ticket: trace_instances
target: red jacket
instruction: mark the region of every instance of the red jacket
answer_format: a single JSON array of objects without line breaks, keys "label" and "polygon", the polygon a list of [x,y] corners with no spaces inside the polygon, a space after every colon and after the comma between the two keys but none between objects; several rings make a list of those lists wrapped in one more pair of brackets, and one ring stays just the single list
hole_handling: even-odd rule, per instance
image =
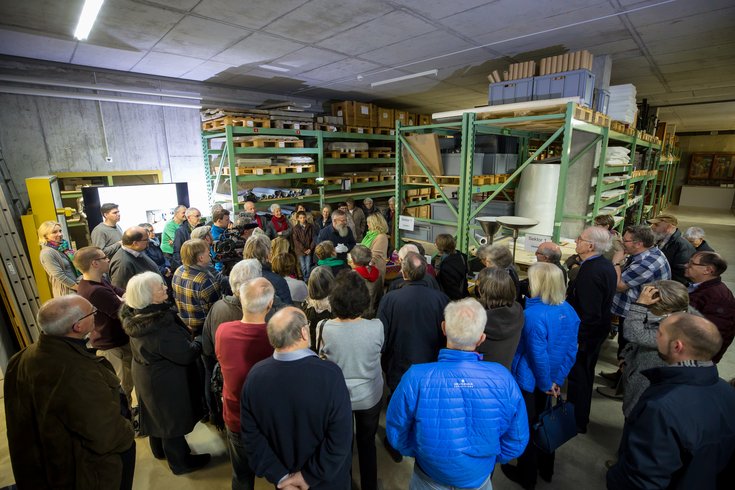
[{"label": "red jacket", "polygon": [[722,281],[720,277],[717,278],[703,282],[689,295],[690,299],[690,305],[696,309],[706,318],[714,323],[720,332],[723,340],[722,348],[713,359],[717,364],[735,337],[735,298],[732,293]]}]

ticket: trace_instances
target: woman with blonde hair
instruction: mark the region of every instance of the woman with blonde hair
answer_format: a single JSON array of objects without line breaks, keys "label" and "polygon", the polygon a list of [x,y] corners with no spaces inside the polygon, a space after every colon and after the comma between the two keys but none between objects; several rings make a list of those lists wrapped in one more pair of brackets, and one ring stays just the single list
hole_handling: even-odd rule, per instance
[{"label": "woman with blonde hair", "polygon": [[380,213],[372,213],[367,216],[367,226],[368,230],[360,243],[370,249],[372,256],[372,264],[379,270],[381,277],[385,278],[389,241],[388,232],[389,232],[387,223]]},{"label": "woman with blonde hair", "polygon": [[[526,407],[531,432],[539,414],[546,408],[548,396],[560,396],[560,389],[576,359],[579,318],[575,311],[565,300],[565,288],[563,274],[555,264],[539,262],[531,266],[528,271],[530,295],[527,299],[524,313],[525,321],[517,351],[512,363],[511,371],[521,390]],[[520,484],[525,488],[534,488],[538,475],[548,483],[552,479],[555,454],[539,451],[533,443],[529,443],[523,454],[519,457],[517,467],[506,464],[501,466],[502,471],[510,480]]]},{"label": "woman with blonde hair", "polygon": [[58,297],[75,293],[77,289],[77,285],[80,274],[73,265],[74,256],[76,252],[67,240],[64,240],[61,226],[58,222],[50,221],[45,221],[38,227],[38,236],[41,247],[39,259],[51,282],[53,296]]}]

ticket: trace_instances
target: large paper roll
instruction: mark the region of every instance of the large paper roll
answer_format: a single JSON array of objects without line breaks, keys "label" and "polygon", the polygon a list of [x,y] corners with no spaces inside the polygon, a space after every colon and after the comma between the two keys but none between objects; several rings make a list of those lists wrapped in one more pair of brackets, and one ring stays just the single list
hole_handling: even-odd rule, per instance
[{"label": "large paper roll", "polygon": [[553,235],[553,230],[560,169],[560,165],[551,163],[535,163],[528,165],[522,174],[517,192],[516,209],[515,215],[539,220],[539,225],[523,230],[527,233],[546,235]]}]

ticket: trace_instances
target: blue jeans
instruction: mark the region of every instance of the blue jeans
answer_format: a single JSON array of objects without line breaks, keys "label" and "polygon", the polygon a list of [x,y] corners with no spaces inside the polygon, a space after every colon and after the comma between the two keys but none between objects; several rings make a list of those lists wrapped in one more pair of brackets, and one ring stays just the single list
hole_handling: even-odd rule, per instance
[{"label": "blue jeans", "polygon": [[309,274],[312,268],[312,255],[303,255],[298,257],[298,258],[304,281],[308,281]]},{"label": "blue jeans", "polygon": [[[460,490],[460,487],[457,487],[440,483],[433,480],[419,468],[418,464],[414,464],[414,470],[409,485],[409,490]],[[492,484],[491,480],[492,474],[492,470],[483,484],[471,490],[492,490]]]}]

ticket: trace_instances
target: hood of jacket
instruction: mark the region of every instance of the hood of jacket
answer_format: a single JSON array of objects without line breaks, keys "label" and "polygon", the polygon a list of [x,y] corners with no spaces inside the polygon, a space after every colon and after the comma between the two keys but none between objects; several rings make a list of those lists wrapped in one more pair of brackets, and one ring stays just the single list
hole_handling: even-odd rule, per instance
[{"label": "hood of jacket", "polygon": [[127,304],[123,304],[119,314],[125,333],[130,337],[139,338],[150,334],[158,330],[166,323],[165,319],[171,312],[170,306],[166,304],[150,305],[144,309],[138,310],[131,308]]},{"label": "hood of jacket", "polygon": [[519,330],[518,325],[523,325],[524,321],[524,312],[522,307],[518,302],[514,302],[511,306],[504,306],[486,310],[487,314],[488,322],[491,328],[489,334],[486,328],[487,341],[499,341],[508,339],[518,334]]}]

